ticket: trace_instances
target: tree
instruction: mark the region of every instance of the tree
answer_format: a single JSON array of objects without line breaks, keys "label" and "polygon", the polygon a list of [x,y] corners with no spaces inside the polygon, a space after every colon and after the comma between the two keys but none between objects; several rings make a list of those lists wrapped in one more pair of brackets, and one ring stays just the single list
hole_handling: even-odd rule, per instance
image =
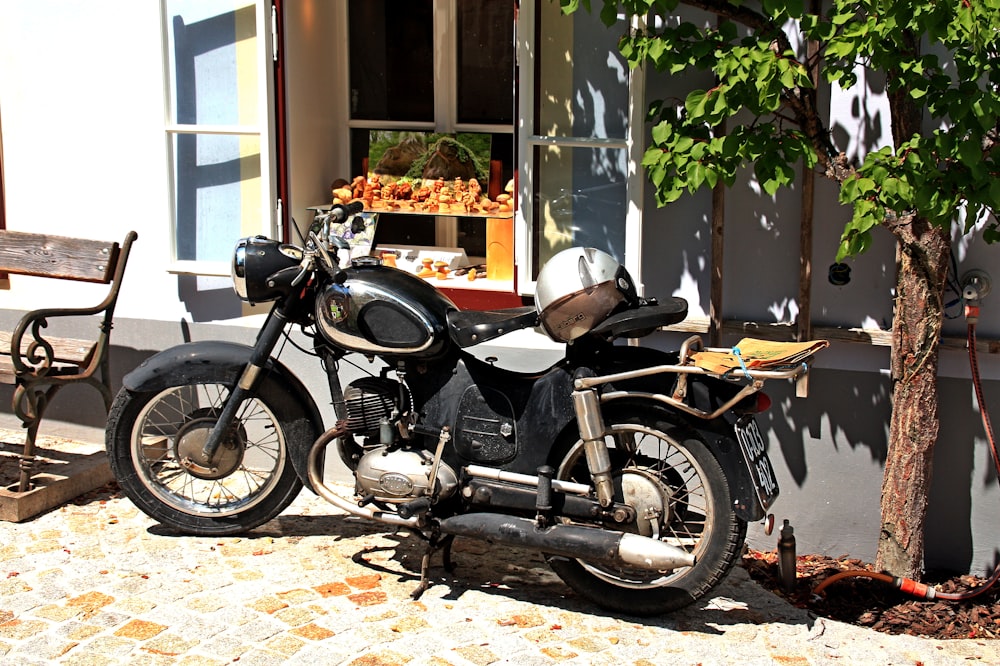
[{"label": "tree", "polygon": [[[892,411],[882,496],[882,521],[876,565],[896,575],[919,578],[923,565],[924,529],[933,450],[939,427],[936,376],[953,224],[961,225],[967,234],[977,224],[987,242],[1000,240],[996,211],[1000,205],[1000,175],[995,148],[1000,131],[1000,0],[926,0],[914,3],[873,0],[818,2],[807,8],[804,0],[603,0],[599,14],[606,25],[642,24],[622,36],[618,47],[633,68],[644,63],[673,74],[691,68],[714,72],[716,86],[688,94],[682,105],[654,102],[647,113],[653,129],[643,162],[661,207],[698,188],[733,184],[739,170],[751,164],[758,182],[770,196],[794,181],[798,162],[839,184],[841,203],[853,206],[853,216],[843,230],[836,260],[862,253],[870,246],[873,228],[881,224],[895,236],[899,260],[892,334]],[[867,154],[861,163],[851,163],[834,141],[815,96],[818,79],[848,89],[856,83],[859,66],[886,75],[893,145]],[[717,20],[707,25],[668,18],[680,3],[715,15]],[[591,8],[589,0],[560,0],[565,13]]]}]

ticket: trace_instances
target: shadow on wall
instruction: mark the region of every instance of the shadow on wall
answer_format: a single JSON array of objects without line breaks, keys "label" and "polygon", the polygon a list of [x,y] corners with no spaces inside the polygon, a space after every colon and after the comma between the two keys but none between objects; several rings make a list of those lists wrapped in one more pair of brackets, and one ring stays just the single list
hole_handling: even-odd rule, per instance
[{"label": "shadow on wall", "polygon": [[[866,449],[871,459],[883,469],[888,452],[888,432],[891,406],[889,377],[871,373],[836,371],[818,368],[811,370],[808,400],[796,400],[792,383],[772,382],[766,388],[773,401],[772,409],[758,416],[762,425],[772,430],[771,445],[778,444],[780,451],[771,451],[772,461],[779,465],[782,459],[797,486],[811,496],[814,482],[818,494],[826,481],[835,479],[842,486],[837,496],[843,501],[842,512],[851,513],[853,503],[866,494],[851,488],[850,480],[856,472],[848,466],[850,455],[843,458],[844,464],[810,451],[819,447]],[[970,380],[940,378],[940,431],[935,451],[925,533],[925,566],[928,571],[968,572],[993,569],[998,557],[989,562],[981,542],[995,538],[993,533],[979,533],[990,518],[976,520],[972,510],[975,504],[989,515],[993,505],[983,500],[996,495],[997,475],[990,455]],[[878,516],[878,506],[864,508]],[[829,461],[818,466],[816,460]],[[992,387],[985,386],[987,397]]]},{"label": "shadow on wall", "polygon": [[[972,505],[974,496],[980,496],[997,484],[997,475],[987,446],[972,386],[969,380],[939,378],[939,405],[941,425],[934,455],[933,474],[925,535],[928,544],[946,544],[946,548],[927,549],[925,564],[928,570],[940,569],[963,571],[983,563],[973,562]],[[977,441],[985,444],[976,448]],[[994,550],[994,564],[998,558]]]},{"label": "shadow on wall", "polygon": [[[781,453],[796,484],[801,487],[805,484],[808,474],[806,447],[819,444],[823,440],[831,440],[835,448],[844,443],[852,449],[867,448],[872,459],[883,466],[887,456],[888,440],[888,422],[890,411],[890,390],[888,378],[875,373],[827,371],[819,367],[810,371],[808,400],[794,398],[794,385],[788,382],[771,382],[765,390],[774,402],[774,407],[758,417],[774,434],[781,447]],[[848,376],[850,381],[841,381]]]},{"label": "shadow on wall", "polygon": [[[46,435],[47,422],[56,421],[103,429],[106,423],[106,415],[102,398],[97,390],[90,386],[76,384],[61,388],[47,407],[39,428],[39,434]],[[110,352],[113,396],[121,387],[123,377],[155,352],[111,345]],[[0,413],[14,417],[11,401],[13,396],[14,387],[9,385],[0,385]]]},{"label": "shadow on wall", "polygon": [[242,303],[233,290],[231,277],[211,277],[180,275],[178,279],[178,295],[194,323],[198,323],[238,318],[243,314]]}]

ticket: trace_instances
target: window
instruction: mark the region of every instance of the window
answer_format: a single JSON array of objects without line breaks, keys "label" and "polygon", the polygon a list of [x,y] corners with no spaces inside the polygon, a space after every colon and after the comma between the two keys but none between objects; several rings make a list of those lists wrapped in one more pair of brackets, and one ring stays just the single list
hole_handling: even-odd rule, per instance
[{"label": "window", "polygon": [[638,257],[640,220],[638,191],[641,185],[631,133],[633,125],[641,129],[641,115],[635,120],[641,90],[616,46],[621,30],[607,29],[596,14],[581,11],[569,16],[561,15],[558,3],[539,0],[521,3],[519,54],[521,58],[520,113],[528,129],[521,137],[520,150],[527,158],[521,181],[522,195],[529,202],[522,206],[523,225],[528,231],[518,246],[523,256],[531,256],[530,265],[521,265],[519,279],[522,293],[529,292],[540,266],[556,252],[571,246],[593,246],[608,252],[626,265],[634,277],[639,275]]},{"label": "window", "polygon": [[[351,174],[364,174],[371,130],[385,130],[451,134],[474,133],[490,135],[490,160],[500,164],[500,171],[493,176],[493,187],[500,188],[514,176],[514,4],[511,0],[418,0],[402,3],[379,0],[350,0],[348,4],[349,74],[349,126],[351,130]],[[485,221],[406,217],[405,221],[384,214],[379,220],[378,241],[419,245],[461,245],[471,257],[485,254]]]},{"label": "window", "polygon": [[174,268],[179,272],[226,275],[233,246],[240,237],[256,234],[274,235],[272,194],[273,188],[269,165],[268,126],[264,64],[266,26],[263,2],[251,0],[217,0],[209,4],[199,0],[162,0],[168,106],[166,127],[171,163]]}]

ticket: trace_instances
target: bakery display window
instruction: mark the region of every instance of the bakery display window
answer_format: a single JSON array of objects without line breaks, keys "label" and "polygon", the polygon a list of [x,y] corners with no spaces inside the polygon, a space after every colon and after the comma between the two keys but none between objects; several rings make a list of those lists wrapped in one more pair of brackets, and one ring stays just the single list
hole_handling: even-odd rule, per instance
[{"label": "bakery display window", "polygon": [[[350,175],[340,174],[331,186],[331,200],[364,198],[367,213],[377,215],[372,252],[378,257],[383,249],[393,250],[397,267],[428,273],[423,264],[430,252],[434,258],[431,267],[445,260],[449,263],[446,281],[437,286],[514,292],[513,220],[515,163],[514,130],[515,45],[514,40],[515,4],[509,0],[420,0],[401,5],[383,0],[351,0],[348,4]],[[446,279],[437,270],[431,279]]]}]

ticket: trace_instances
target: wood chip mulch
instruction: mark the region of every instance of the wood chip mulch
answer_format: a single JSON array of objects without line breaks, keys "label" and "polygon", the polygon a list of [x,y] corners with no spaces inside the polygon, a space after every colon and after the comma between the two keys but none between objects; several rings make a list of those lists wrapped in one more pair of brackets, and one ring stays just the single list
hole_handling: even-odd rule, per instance
[{"label": "wood chip mulch", "polygon": [[[905,634],[940,639],[1000,639],[1000,584],[972,600],[956,601],[938,599],[924,600],[903,593],[887,583],[863,577],[850,577],[833,582],[818,595],[813,591],[823,580],[839,572],[851,570],[876,571],[872,565],[856,559],[836,558],[819,555],[800,555],[796,561],[796,581],[792,591],[787,593],[783,587],[776,551],[764,552],[748,549],[741,562],[751,578],[767,589],[815,615],[891,634]],[[927,576],[924,581],[944,593],[965,593],[983,585],[985,579],[964,575],[946,578]]]}]

